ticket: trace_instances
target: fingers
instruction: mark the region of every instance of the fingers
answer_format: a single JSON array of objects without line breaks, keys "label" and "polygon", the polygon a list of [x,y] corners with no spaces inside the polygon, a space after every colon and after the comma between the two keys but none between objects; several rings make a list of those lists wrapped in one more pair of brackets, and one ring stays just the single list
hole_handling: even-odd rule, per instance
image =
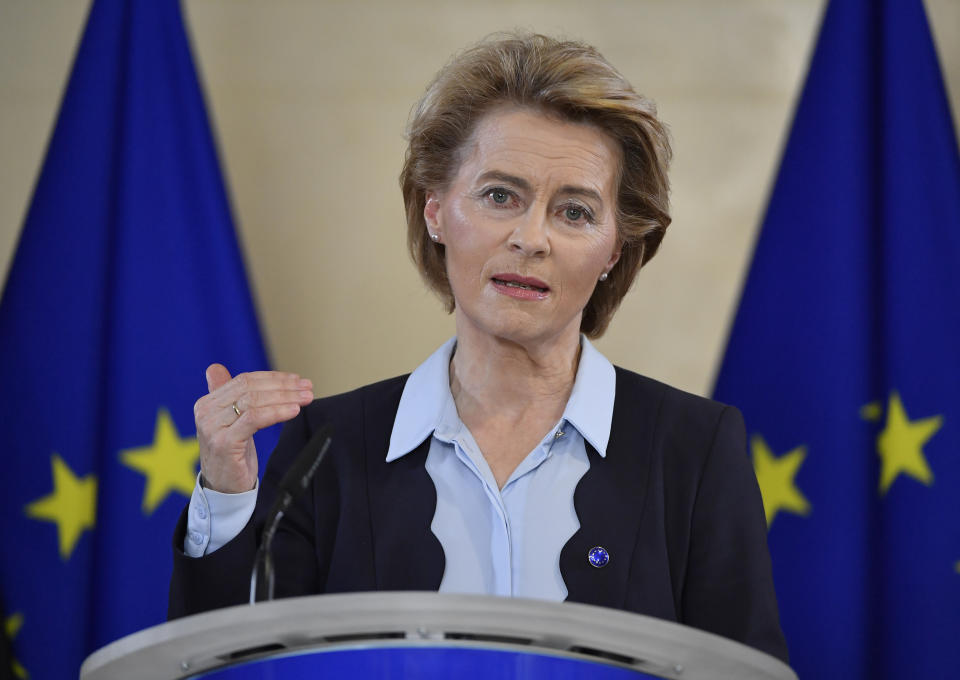
[{"label": "fingers", "polygon": [[272,425],[292,419],[299,413],[301,406],[295,403],[284,403],[280,404],[260,407],[241,412],[239,419],[230,409],[235,421],[226,428],[225,432],[232,440],[245,440],[251,437],[258,431]]},{"label": "fingers", "polygon": [[[232,438],[246,439],[259,430],[272,425],[289,420],[298,414],[301,407],[310,403],[314,397],[310,381],[292,375],[280,378],[250,378],[248,390],[243,392],[223,410],[227,419],[226,426]],[[296,385],[294,389],[278,387],[278,384],[283,386]],[[231,395],[228,389],[226,399]],[[241,412],[239,418],[235,411]]]},{"label": "fingers", "polygon": [[243,398],[247,395],[261,392],[280,391],[291,391],[312,390],[312,382],[308,379],[301,378],[296,374],[271,371],[261,371],[241,374],[218,386],[209,396],[213,397],[212,401],[220,405],[229,405]]},{"label": "fingers", "polygon": [[223,364],[214,363],[207,368],[205,373],[209,392],[213,392],[228,382],[232,378],[229,372]]},{"label": "fingers", "polygon": [[198,400],[195,406],[195,415],[198,426],[202,428],[207,436],[212,437],[215,430],[230,428],[229,438],[237,441],[250,437],[257,430],[294,417],[300,408],[313,400],[312,384],[310,380],[300,378],[297,374],[268,371],[244,373],[230,379],[228,370],[220,364],[212,364],[207,370],[207,379],[211,392]]},{"label": "fingers", "polygon": [[[272,413],[267,407],[274,407],[288,405],[304,406],[312,401],[314,396],[312,390],[305,389],[303,390],[275,390],[244,393],[235,400],[225,404],[219,402],[213,407],[216,415],[216,423],[223,427],[228,427],[234,424],[244,414],[254,412],[258,421],[260,417],[259,412]],[[299,408],[293,411],[293,416],[298,412]],[[234,403],[237,408],[233,409]]]}]

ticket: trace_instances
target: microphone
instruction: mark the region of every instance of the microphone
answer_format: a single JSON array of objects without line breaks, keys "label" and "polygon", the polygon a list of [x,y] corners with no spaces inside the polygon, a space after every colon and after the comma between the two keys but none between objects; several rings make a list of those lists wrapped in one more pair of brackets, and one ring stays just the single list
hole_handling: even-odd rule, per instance
[{"label": "microphone", "polygon": [[272,600],[274,596],[274,574],[272,560],[271,545],[279,523],[292,502],[308,488],[311,480],[328,450],[331,443],[331,435],[332,429],[328,424],[318,429],[299,453],[281,480],[278,487],[278,496],[267,515],[260,546],[255,557],[250,582],[250,604],[255,604],[257,597],[258,574],[261,563],[267,584],[266,591],[266,601]]}]

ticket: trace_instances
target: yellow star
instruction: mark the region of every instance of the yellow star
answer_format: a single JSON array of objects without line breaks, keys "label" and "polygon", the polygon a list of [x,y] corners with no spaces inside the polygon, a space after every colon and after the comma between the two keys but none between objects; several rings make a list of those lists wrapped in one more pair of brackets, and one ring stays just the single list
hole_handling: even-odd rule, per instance
[{"label": "yellow star", "polygon": [[58,454],[53,453],[51,459],[54,490],[49,494],[28,504],[25,508],[26,515],[35,519],[57,523],[60,555],[64,561],[68,560],[84,530],[93,529],[95,522],[97,484],[96,477],[91,473],[82,478],[78,478]]},{"label": "yellow star", "polygon": [[933,476],[923,453],[923,446],[942,426],[943,416],[935,416],[913,421],[909,420],[898,393],[894,390],[890,395],[885,426],[877,439],[877,450],[882,462],[879,487],[881,495],[885,494],[899,474],[906,474],[927,485],[932,484]]},{"label": "yellow star", "polygon": [[806,455],[805,447],[800,446],[776,458],[762,437],[758,434],[751,437],[751,446],[755,471],[761,491],[768,528],[770,527],[777,513],[782,510],[787,511],[803,516],[808,515],[811,509],[808,501],[796,487],[794,478]]},{"label": "yellow star", "polygon": [[[11,640],[15,637],[22,625],[24,616],[20,613],[15,613],[6,619],[4,623],[4,627],[7,639]],[[14,675],[18,678],[25,680],[29,677],[24,667],[14,658],[12,657],[10,665]]]},{"label": "yellow star", "polygon": [[199,445],[196,437],[180,438],[168,411],[161,407],[158,412],[153,443],[148,446],[132,448],[121,452],[121,461],[126,465],[144,474],[147,479],[142,504],[143,511],[149,516],[171,492],[179,492],[190,498],[196,481],[196,467],[199,456]]}]

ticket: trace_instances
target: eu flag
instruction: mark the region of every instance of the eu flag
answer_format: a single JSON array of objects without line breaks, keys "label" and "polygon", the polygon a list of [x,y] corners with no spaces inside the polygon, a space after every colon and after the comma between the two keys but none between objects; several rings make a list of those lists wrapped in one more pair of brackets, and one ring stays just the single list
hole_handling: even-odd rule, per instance
[{"label": "eu flag", "polygon": [[934,48],[921,0],[832,0],[828,5],[716,385],[715,397],[740,406],[746,418],[754,464],[763,495],[782,621],[796,671],[805,678],[953,678],[960,668],[960,156]]},{"label": "eu flag", "polygon": [[83,658],[98,646],[164,620],[171,557],[169,536],[194,483],[199,455],[191,407],[205,391],[204,368],[215,359],[235,370],[264,369],[267,364],[179,6],[175,0],[97,0],[93,3],[0,304],[0,380],[4,393],[2,436],[0,593],[19,675],[35,678],[75,678]]}]

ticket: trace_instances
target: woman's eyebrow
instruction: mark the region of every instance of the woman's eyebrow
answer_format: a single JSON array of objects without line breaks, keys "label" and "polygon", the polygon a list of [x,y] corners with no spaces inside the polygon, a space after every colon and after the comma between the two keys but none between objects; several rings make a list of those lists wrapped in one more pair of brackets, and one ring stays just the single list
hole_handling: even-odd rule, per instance
[{"label": "woman's eyebrow", "polygon": [[602,206],[603,204],[603,199],[599,192],[593,189],[572,185],[565,185],[559,189],[558,194],[566,196],[579,196],[595,202]]},{"label": "woman's eyebrow", "polygon": [[499,170],[488,170],[478,176],[478,181],[483,182],[493,180],[513,185],[522,190],[527,191],[531,190],[532,186],[528,181],[524,179]]}]

